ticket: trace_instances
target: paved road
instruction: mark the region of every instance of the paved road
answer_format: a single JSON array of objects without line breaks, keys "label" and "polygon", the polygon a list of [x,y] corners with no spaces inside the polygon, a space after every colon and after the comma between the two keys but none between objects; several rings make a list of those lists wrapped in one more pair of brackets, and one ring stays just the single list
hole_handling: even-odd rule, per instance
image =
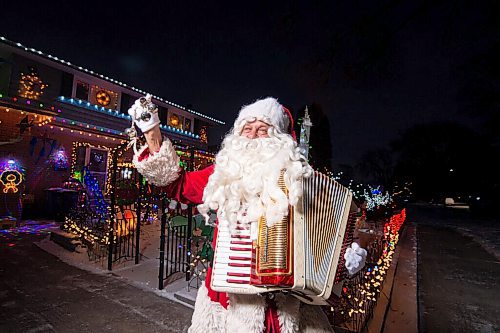
[{"label": "paved road", "polygon": [[[448,213],[441,208],[410,207],[408,218],[417,222],[418,254],[418,273],[420,316],[420,332],[440,332],[500,332],[500,263],[492,254],[487,252],[474,238],[458,232],[453,227],[457,215]],[[478,221],[470,219],[469,229],[482,228]],[[460,214],[460,222],[462,227],[467,218],[464,214]],[[488,228],[495,229],[495,226],[487,225]]]},{"label": "paved road", "polygon": [[41,240],[45,235],[38,230],[38,234],[9,234],[4,232],[0,233],[0,332],[62,332],[66,333],[77,332],[186,332],[191,319],[192,310],[169,300],[136,288],[114,277],[93,274],[68,265],[37,247],[33,242]]}]

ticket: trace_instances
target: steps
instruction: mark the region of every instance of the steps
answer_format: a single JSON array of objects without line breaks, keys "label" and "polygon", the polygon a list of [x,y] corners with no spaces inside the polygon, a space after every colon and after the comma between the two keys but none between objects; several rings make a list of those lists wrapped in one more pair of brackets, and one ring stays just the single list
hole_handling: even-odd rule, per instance
[{"label": "steps", "polygon": [[4,218],[0,218],[0,230],[14,228],[16,227],[17,219],[13,217],[2,217]]},{"label": "steps", "polygon": [[50,231],[50,240],[51,240],[57,244],[68,250],[72,252],[75,252],[77,246],[81,245],[81,242],[76,235],[60,230]]},{"label": "steps", "polygon": [[[174,295],[175,298],[185,303],[190,304],[194,307],[195,305],[195,301],[196,299],[192,294],[180,292],[176,292]],[[196,296],[196,294],[193,295]]]}]

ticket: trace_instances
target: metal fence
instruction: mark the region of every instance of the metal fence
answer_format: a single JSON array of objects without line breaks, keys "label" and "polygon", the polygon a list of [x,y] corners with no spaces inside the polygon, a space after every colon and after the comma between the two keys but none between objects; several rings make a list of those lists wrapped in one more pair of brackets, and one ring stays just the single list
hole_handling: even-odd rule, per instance
[{"label": "metal fence", "polygon": [[[182,213],[170,210],[162,216],[161,224],[159,280],[158,288],[161,289],[169,282],[176,279],[183,278],[187,281],[188,287],[198,288],[202,280],[204,280],[209,263],[213,256],[212,241],[214,228],[205,224],[204,218],[200,215],[193,216],[190,212],[193,212],[193,207],[189,205],[182,215]],[[166,198],[162,203],[162,207],[166,207]],[[166,208],[162,211],[167,211]]]},{"label": "metal fence", "polygon": [[[140,237],[140,226],[151,213],[145,210],[143,196],[145,185],[140,175],[130,163],[118,162],[119,157],[127,150],[126,145],[122,145],[111,151],[112,160],[108,174],[110,178],[109,187],[103,190],[103,184],[96,186],[95,178],[88,169],[84,168],[84,180],[88,180],[92,183],[85,182],[85,188],[80,195],[77,206],[67,214],[65,218],[64,229],[79,236],[82,242],[87,248],[88,259],[96,262],[100,262],[110,270],[117,263],[127,260],[136,259],[136,264],[140,258],[139,249]],[[105,191],[108,195],[104,196]]]},{"label": "metal fence", "polygon": [[337,330],[341,330],[347,332],[364,332],[367,328],[369,321],[373,316],[375,306],[379,298],[388,296],[383,294],[382,290],[385,278],[392,262],[392,258],[396,246],[400,228],[405,219],[405,210],[397,213],[388,218],[372,221],[371,229],[376,231],[377,237],[373,237],[366,247],[367,251],[367,256],[364,268],[352,276],[345,276],[340,297],[336,298],[334,303],[330,309],[324,310],[328,314],[333,327]]}]

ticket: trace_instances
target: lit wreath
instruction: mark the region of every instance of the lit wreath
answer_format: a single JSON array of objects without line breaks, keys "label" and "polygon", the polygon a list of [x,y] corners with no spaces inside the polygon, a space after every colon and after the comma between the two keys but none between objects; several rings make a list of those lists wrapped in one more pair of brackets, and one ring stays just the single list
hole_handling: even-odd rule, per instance
[{"label": "lit wreath", "polygon": [[110,96],[107,92],[103,90],[99,90],[96,94],[96,99],[99,105],[105,106],[109,105],[111,101],[111,97]]},{"label": "lit wreath", "polygon": [[173,114],[170,117],[170,125],[174,127],[177,127],[179,124],[179,117],[177,115]]}]

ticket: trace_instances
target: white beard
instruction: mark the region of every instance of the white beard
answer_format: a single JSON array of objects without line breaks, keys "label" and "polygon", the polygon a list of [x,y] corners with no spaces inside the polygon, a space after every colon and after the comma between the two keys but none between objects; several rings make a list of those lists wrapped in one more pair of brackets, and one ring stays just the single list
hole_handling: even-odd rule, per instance
[{"label": "white beard", "polygon": [[[237,135],[231,134],[226,136],[223,142],[221,151],[216,156],[216,165],[213,173],[209,179],[203,195],[203,204],[198,206],[198,210],[207,218],[209,209],[217,210],[218,225],[228,225],[233,231],[238,222],[247,224],[256,221],[261,217],[265,217],[268,227],[288,216],[288,205],[295,205],[302,194],[302,177],[307,177],[312,174],[312,170],[300,153],[295,142],[290,136],[270,131],[269,138],[250,139]],[[288,192],[288,198],[278,185],[281,170],[284,170],[284,179]]]}]

